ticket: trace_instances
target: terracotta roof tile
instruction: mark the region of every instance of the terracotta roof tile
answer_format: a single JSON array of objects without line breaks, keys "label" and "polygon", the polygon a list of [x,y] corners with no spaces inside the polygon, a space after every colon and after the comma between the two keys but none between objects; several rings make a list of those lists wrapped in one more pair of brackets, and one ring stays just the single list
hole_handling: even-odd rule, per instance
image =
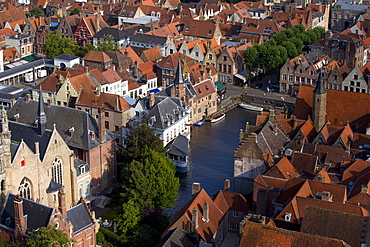
[{"label": "terracotta roof tile", "polygon": [[305,177],[312,178],[318,173],[318,156],[310,154],[304,153],[294,152],[293,155],[291,163],[300,175]]},{"label": "terracotta roof tile", "polygon": [[143,60],[150,61],[150,62],[154,62],[158,61],[162,58],[162,54],[158,46],[156,46],[154,47],[149,49],[143,50],[142,55],[140,55],[144,57]]},{"label": "terracotta roof tile", "polygon": [[3,28],[1,29],[0,30],[0,35],[3,36],[3,35],[6,36],[12,36],[16,34],[18,34],[18,32],[12,30],[12,29],[7,28]]},{"label": "terracotta roof tile", "polygon": [[[333,90],[327,89],[327,118],[331,121],[336,122],[339,124],[345,124],[348,122],[355,130],[357,126],[360,129],[365,129],[370,121],[370,105],[366,103],[370,101],[370,95],[368,94],[350,92],[338,90]],[[309,115],[312,115],[312,104],[313,92],[314,88],[312,87],[301,86],[299,90],[298,97],[296,103],[296,107],[294,111],[295,116],[300,119],[307,119]],[[348,102],[353,102],[349,105]]]},{"label": "terracotta roof tile", "polygon": [[95,90],[96,88],[95,84],[93,82],[89,76],[85,74],[83,74],[69,78],[70,81],[75,90],[79,93],[80,89],[91,90]]},{"label": "terracotta roof tile", "polygon": [[360,246],[364,241],[366,230],[366,225],[367,217],[362,216],[338,211],[309,206],[305,207],[305,217],[302,223],[301,232],[317,235],[325,237],[329,237],[343,240],[351,246]]},{"label": "terracotta roof tile", "polygon": [[292,246],[297,247],[301,246],[320,247],[343,247],[347,246],[343,241],[336,239],[318,236],[300,232],[295,231],[291,231],[280,228],[273,227],[249,221],[247,221],[244,227],[239,246],[242,247],[268,247],[285,246],[283,247]]},{"label": "terracotta roof tile", "polygon": [[288,159],[286,157],[282,157],[279,162],[272,167],[267,171],[264,174],[264,175],[278,178],[289,179],[297,177],[298,175],[297,171],[295,169]]},{"label": "terracotta roof tile", "polygon": [[107,79],[109,83],[117,82],[118,81],[123,79],[118,75],[116,71],[112,69],[110,69],[102,72],[103,76]]},{"label": "terracotta roof tile", "polygon": [[179,59],[183,60],[186,59],[186,62],[188,66],[194,64],[195,62],[195,60],[179,52],[176,52],[164,58],[159,62],[157,64],[162,67],[176,69],[178,64]]},{"label": "terracotta roof tile", "polygon": [[132,48],[133,47],[128,46],[127,47],[120,50],[120,51],[122,54],[131,58],[133,62],[138,62],[136,63],[141,64],[143,61],[142,60]]},{"label": "terracotta roof tile", "polygon": [[20,55],[16,49],[15,47],[13,47],[3,50],[3,56],[4,64],[7,63],[13,62],[19,60],[20,60]]},{"label": "terracotta roof tile", "polygon": [[119,111],[125,111],[131,108],[130,107],[130,106],[121,96],[113,94],[104,93],[100,93],[100,95],[97,94],[96,91],[90,90],[86,90],[82,89],[80,92],[78,99],[76,103],[77,104],[99,107],[105,107],[103,108]]},{"label": "terracotta roof tile", "polygon": [[93,50],[91,50],[81,59],[86,60],[100,62],[105,62],[111,60],[111,59],[105,52],[101,51]]},{"label": "terracotta roof tile", "polygon": [[202,82],[195,85],[194,84],[194,88],[197,94],[196,93],[196,98],[197,100],[208,96],[209,95],[213,94],[217,92],[215,87],[212,81],[210,80],[206,80]]}]

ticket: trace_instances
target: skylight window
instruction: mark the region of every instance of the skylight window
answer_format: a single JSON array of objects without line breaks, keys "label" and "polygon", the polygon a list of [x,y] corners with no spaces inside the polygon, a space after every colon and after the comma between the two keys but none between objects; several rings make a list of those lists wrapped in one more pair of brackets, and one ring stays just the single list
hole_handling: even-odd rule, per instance
[{"label": "skylight window", "polygon": [[272,27],[265,27],[264,32],[262,33],[266,34],[270,34],[272,29]]}]

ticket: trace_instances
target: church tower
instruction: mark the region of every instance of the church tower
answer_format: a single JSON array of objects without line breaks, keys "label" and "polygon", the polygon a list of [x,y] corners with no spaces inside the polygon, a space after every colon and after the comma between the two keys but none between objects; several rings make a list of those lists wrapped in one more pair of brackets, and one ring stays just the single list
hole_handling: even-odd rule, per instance
[{"label": "church tower", "polygon": [[318,80],[316,84],[316,87],[313,92],[313,98],[312,111],[314,126],[317,132],[319,132],[321,128],[322,128],[326,121],[326,113],[327,93],[322,76],[323,72],[323,69],[321,68],[319,73]]},{"label": "church tower", "polygon": [[175,79],[174,79],[170,94],[171,97],[176,97],[181,99],[184,100],[186,93],[186,82],[184,81],[181,61],[179,58],[176,74]]},{"label": "church tower", "polygon": [[6,110],[2,107],[0,110],[0,129],[1,127],[0,134],[0,206],[2,206],[5,200],[6,192],[7,189],[5,180],[6,176],[6,167],[9,167],[11,162],[11,153],[10,149],[11,139],[11,133],[9,130],[7,115]]}]

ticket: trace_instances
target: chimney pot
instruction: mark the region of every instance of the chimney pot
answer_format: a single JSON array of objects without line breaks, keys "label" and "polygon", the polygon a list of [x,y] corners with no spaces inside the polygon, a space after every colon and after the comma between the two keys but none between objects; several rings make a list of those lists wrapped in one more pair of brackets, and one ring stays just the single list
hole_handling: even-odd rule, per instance
[{"label": "chimney pot", "polygon": [[30,94],[26,94],[26,102],[29,102],[30,98],[31,100],[31,95]]},{"label": "chimney pot", "polygon": [[224,189],[225,191],[229,191],[230,189],[230,180],[228,179],[227,178],[224,182]]},{"label": "chimney pot", "polygon": [[201,190],[201,186],[200,183],[193,183],[192,186],[192,194],[193,196]]}]

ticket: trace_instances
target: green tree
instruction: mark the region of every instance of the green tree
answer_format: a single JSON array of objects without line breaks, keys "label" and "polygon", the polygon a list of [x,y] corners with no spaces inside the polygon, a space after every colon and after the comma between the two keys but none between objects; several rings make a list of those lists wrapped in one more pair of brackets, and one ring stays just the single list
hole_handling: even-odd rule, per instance
[{"label": "green tree", "polygon": [[58,31],[53,31],[48,34],[47,33],[47,38],[45,43],[43,46],[43,51],[46,57],[47,58],[51,59],[57,56],[62,54],[66,54],[75,55],[80,47],[77,44],[69,38],[62,38],[61,33]]},{"label": "green tree", "polygon": [[74,8],[72,12],[71,11],[70,15],[75,15],[81,13],[81,12],[78,8]]},{"label": "green tree", "polygon": [[293,42],[289,41],[286,41],[282,43],[281,46],[285,47],[287,54],[288,58],[290,59],[295,57],[299,55],[299,53],[297,51],[296,47]]},{"label": "green tree", "polygon": [[288,40],[288,38],[285,32],[279,32],[273,35],[273,39],[275,39],[278,45],[279,44],[283,43],[283,42]]},{"label": "green tree", "polygon": [[94,50],[95,49],[93,45],[91,44],[85,44],[84,47],[83,47],[79,49],[75,52],[75,55],[80,57],[84,57],[90,50]]},{"label": "green tree", "polygon": [[30,12],[29,15],[31,16],[35,16],[33,17],[37,18],[41,16],[44,16],[45,14],[43,10],[43,9],[36,7],[37,8],[33,8]]},{"label": "green tree", "polygon": [[301,54],[303,49],[304,45],[302,40],[296,37],[292,37],[294,38],[290,39],[290,43],[291,41],[295,46],[296,50],[298,54]]},{"label": "green tree", "polygon": [[67,234],[59,230],[52,226],[48,226],[46,227],[42,227],[37,230],[30,233],[31,238],[28,239],[25,245],[27,247],[69,247],[73,241],[69,238]]},{"label": "green tree", "polygon": [[107,35],[107,37],[101,38],[98,40],[96,50],[106,52],[111,51],[115,51],[119,50],[119,47],[117,43],[112,35]]},{"label": "green tree", "polygon": [[246,71],[250,72],[256,67],[258,58],[258,52],[256,47],[254,46],[249,48],[244,51],[244,59],[245,67]]},{"label": "green tree", "polygon": [[292,29],[295,34],[302,33],[306,30],[305,29],[304,25],[300,24],[296,25],[292,28]]},{"label": "green tree", "polygon": [[137,206],[133,200],[129,200],[129,201],[123,204],[123,214],[116,218],[117,223],[117,227],[124,235],[128,231],[134,229],[134,228],[138,223],[141,220],[140,215],[140,210]]},{"label": "green tree", "polygon": [[136,126],[133,126],[125,139],[125,144],[126,148],[119,148],[118,153],[119,151],[121,161],[126,164],[130,163],[134,160],[139,160],[142,154],[142,150],[146,147],[155,151],[160,152],[164,152],[163,144],[159,137],[155,135],[153,131],[147,124],[143,123]]}]

